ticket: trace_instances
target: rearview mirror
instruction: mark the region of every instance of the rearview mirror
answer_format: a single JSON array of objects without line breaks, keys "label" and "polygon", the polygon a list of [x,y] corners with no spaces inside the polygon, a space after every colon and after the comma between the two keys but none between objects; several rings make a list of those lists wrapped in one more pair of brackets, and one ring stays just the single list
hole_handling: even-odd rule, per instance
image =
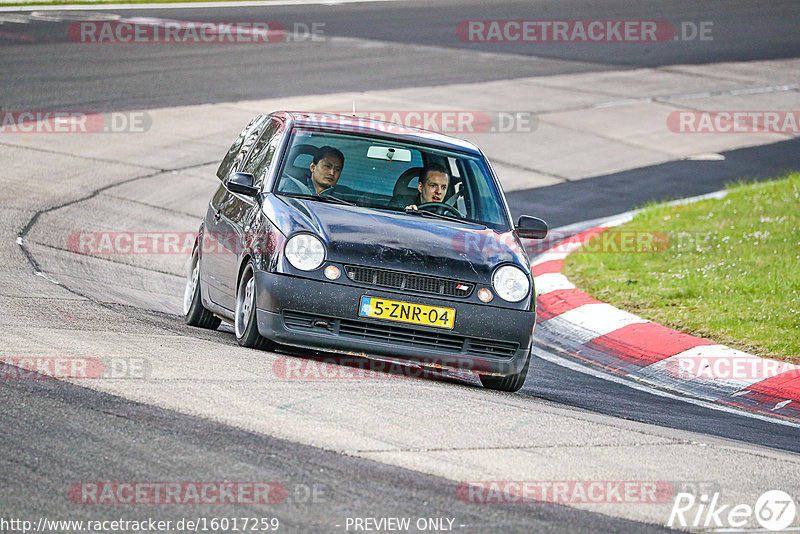
[{"label": "rearview mirror", "polygon": [[367,153],[367,157],[373,159],[380,159],[388,161],[409,162],[411,161],[411,151],[407,149],[387,147],[377,146],[370,146]]},{"label": "rearview mirror", "polygon": [[517,224],[515,228],[521,238],[538,239],[542,239],[546,237],[548,233],[548,224],[542,219],[526,215],[521,215],[518,220]]},{"label": "rearview mirror", "polygon": [[226,185],[229,191],[251,197],[256,197],[259,192],[259,188],[254,186],[254,177],[251,173],[238,172],[231,175]]}]

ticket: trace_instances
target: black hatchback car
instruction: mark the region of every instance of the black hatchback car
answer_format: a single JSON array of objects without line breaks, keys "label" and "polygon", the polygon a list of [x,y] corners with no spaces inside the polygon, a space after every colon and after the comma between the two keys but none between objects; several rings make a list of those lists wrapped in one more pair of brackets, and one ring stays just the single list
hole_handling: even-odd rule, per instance
[{"label": "black hatchback car", "polygon": [[484,154],[471,143],[436,133],[354,117],[307,113],[278,112],[255,117],[231,146],[216,173],[221,183],[211,200],[194,248],[184,298],[185,321],[190,325],[217,329],[221,318],[233,322],[237,341],[243,346],[270,349],[275,343],[412,363],[426,368],[468,370],[478,373],[485,387],[507,391],[521,389],[527,374],[536,315],[534,286],[529,260],[519,238],[544,239],[548,226],[536,217],[521,216],[515,226],[498,182]]}]

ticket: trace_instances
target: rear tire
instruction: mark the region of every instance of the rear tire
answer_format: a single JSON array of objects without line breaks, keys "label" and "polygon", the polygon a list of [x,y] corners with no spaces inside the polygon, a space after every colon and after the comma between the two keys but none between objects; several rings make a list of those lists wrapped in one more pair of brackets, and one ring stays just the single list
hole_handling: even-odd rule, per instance
[{"label": "rear tire", "polygon": [[275,343],[261,336],[258,330],[255,297],[256,293],[254,271],[252,266],[249,262],[243,272],[237,288],[234,328],[237,341],[241,346],[263,350],[271,350]]},{"label": "rear tire", "polygon": [[199,266],[199,249],[195,248],[192,254],[192,258],[187,276],[184,298],[184,320],[187,325],[214,330],[220,325],[221,320],[205,308],[202,304],[200,287]]},{"label": "rear tire", "polygon": [[531,359],[530,351],[529,353],[526,362],[522,370],[518,373],[512,374],[504,377],[488,375],[480,375],[479,377],[483,386],[489,389],[507,392],[515,392],[522,388],[525,382],[529,368]]}]

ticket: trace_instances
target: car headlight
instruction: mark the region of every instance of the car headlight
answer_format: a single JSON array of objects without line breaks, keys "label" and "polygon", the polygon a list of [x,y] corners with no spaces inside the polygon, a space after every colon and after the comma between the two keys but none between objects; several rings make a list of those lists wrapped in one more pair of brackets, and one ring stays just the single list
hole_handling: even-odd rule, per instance
[{"label": "car headlight", "polygon": [[530,288],[530,282],[528,276],[520,268],[510,265],[505,265],[498,268],[495,272],[492,278],[492,284],[495,291],[502,299],[511,302],[518,302],[527,296]]},{"label": "car headlight", "polygon": [[284,254],[291,265],[300,270],[304,271],[308,271],[316,269],[323,263],[325,256],[325,248],[322,242],[316,237],[310,234],[302,233],[291,237],[286,243],[284,250]]}]

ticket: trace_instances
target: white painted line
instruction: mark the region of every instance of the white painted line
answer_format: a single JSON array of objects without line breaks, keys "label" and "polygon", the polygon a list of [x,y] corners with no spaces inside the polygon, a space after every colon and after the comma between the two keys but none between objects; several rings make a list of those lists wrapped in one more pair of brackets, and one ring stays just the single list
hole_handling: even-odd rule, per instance
[{"label": "white painted line", "polygon": [[714,192],[684,199],[680,199],[673,201],[668,202],[662,205],[668,207],[670,206],[685,205],[694,203],[705,200],[712,199],[721,199],[727,196],[727,190],[721,190]]},{"label": "white painted line", "polygon": [[574,289],[577,287],[567,279],[567,277],[559,273],[547,273],[533,278],[537,296],[538,295],[549,293],[553,291],[565,289]]},{"label": "white painted line", "polygon": [[[609,227],[617,226],[633,220],[634,216],[644,211],[640,209],[626,212],[606,217],[602,217],[579,222],[552,229],[551,233],[561,232],[566,234],[571,233],[576,233],[600,226]],[[710,193],[659,204],[658,206],[668,206],[689,204],[708,199],[719,199],[723,198],[728,194],[724,189]]]},{"label": "white painted line", "polygon": [[686,160],[695,161],[723,161],[726,159],[724,155],[717,153],[700,153],[687,157]]},{"label": "white painted line", "polygon": [[584,304],[583,305],[568,311],[558,316],[562,320],[566,321],[595,334],[591,339],[610,333],[623,327],[632,324],[647,323],[648,321],[638,316],[614,307],[609,304],[603,303]]},{"label": "white painted line", "polygon": [[726,372],[728,368],[725,362],[731,362],[730,357],[739,360],[744,358],[757,363],[760,358],[720,345],[703,345],[688,350],[645,367],[633,374],[638,378],[642,378],[652,383],[692,394],[711,401],[730,396],[762,380],[761,378],[743,379],[726,378],[720,371]]},{"label": "white painted line", "polygon": [[0,7],[0,12],[31,11],[90,11],[124,9],[128,10],[167,9],[187,9],[233,7],[262,7],[285,6],[320,5],[336,6],[342,4],[380,2],[396,2],[404,0],[277,0],[273,1],[267,0],[258,0],[256,1],[226,2],[222,1],[206,2],[143,4],[92,4],[70,5],[39,5],[31,4],[24,6],[12,6]]},{"label": "white painted line", "polygon": [[670,102],[675,102],[683,100],[691,100],[704,99],[721,96],[731,96],[793,91],[799,88],[800,84],[792,84],[788,85],[781,85],[765,86],[752,88],[734,89],[723,91],[691,93],[669,95],[653,97],[648,97],[630,98],[597,103],[591,107],[598,108],[605,108],[630,105],[635,104],[642,104]]},{"label": "white painted line", "polygon": [[635,104],[638,103],[649,103],[654,100],[650,97],[645,97],[641,98],[632,98],[613,101],[604,102],[595,104],[591,107],[598,108],[603,108],[612,107]]},{"label": "white painted line", "polygon": [[635,212],[630,212],[615,216],[611,218],[606,219],[606,222],[597,226],[612,227],[618,226],[633,220],[633,216]]},{"label": "white painted line", "polygon": [[571,253],[565,252],[546,252],[535,259],[531,264],[533,266],[541,264],[550,261],[558,260],[562,260],[566,258]]},{"label": "white painted line", "polygon": [[[552,229],[551,232],[555,233],[558,232],[565,234],[570,234],[577,233],[600,226],[608,227],[621,224],[629,221],[633,219],[633,215],[639,211],[631,211],[610,216],[602,217],[579,222]],[[612,221],[620,220],[620,222],[616,222],[612,225]]]},{"label": "white painted line", "polygon": [[575,251],[581,247],[586,240],[584,236],[577,236],[577,234],[560,241],[548,250],[547,253],[552,254],[559,254],[566,253],[567,255]]},{"label": "white painted line", "polygon": [[[537,322],[540,324],[546,324],[547,328],[557,332],[562,340],[559,345],[562,346],[573,347],[580,346],[598,337],[595,333],[584,328],[578,327],[574,324],[564,320],[561,316],[556,316],[545,320]],[[570,351],[569,347],[563,350]]]},{"label": "white painted line", "polygon": [[800,428],[800,424],[785,420],[740,410],[711,402],[671,393],[649,385],[638,383],[631,379],[627,379],[610,374],[602,370],[596,369],[533,346],[532,351],[537,357],[563,367],[591,376],[622,385],[657,396],[673,399],[714,410],[722,412],[795,428]]},{"label": "white painted line", "polygon": [[656,101],[666,102],[676,100],[683,100],[702,99],[709,98],[713,96],[711,92],[700,92],[698,93],[689,93],[673,95],[666,97],[657,97]]},{"label": "white painted line", "polygon": [[[699,362],[704,364],[704,369],[698,375],[707,376],[711,373],[728,374],[735,376],[740,376],[739,380],[752,381],[749,385],[778,375],[784,372],[798,370],[800,366],[789,363],[764,358],[722,345],[706,345],[692,348],[671,357],[670,360]],[[743,378],[747,374],[755,376]]]},{"label": "white painted line", "polygon": [[734,95],[740,95],[759,94],[775,92],[793,91],[800,88],[800,84],[792,84],[790,85],[783,85],[760,87],[750,88],[731,90],[729,94]]},{"label": "white painted line", "polygon": [[56,285],[60,285],[60,282],[50,277],[41,271],[35,271],[35,276],[39,276],[52,283]]}]

